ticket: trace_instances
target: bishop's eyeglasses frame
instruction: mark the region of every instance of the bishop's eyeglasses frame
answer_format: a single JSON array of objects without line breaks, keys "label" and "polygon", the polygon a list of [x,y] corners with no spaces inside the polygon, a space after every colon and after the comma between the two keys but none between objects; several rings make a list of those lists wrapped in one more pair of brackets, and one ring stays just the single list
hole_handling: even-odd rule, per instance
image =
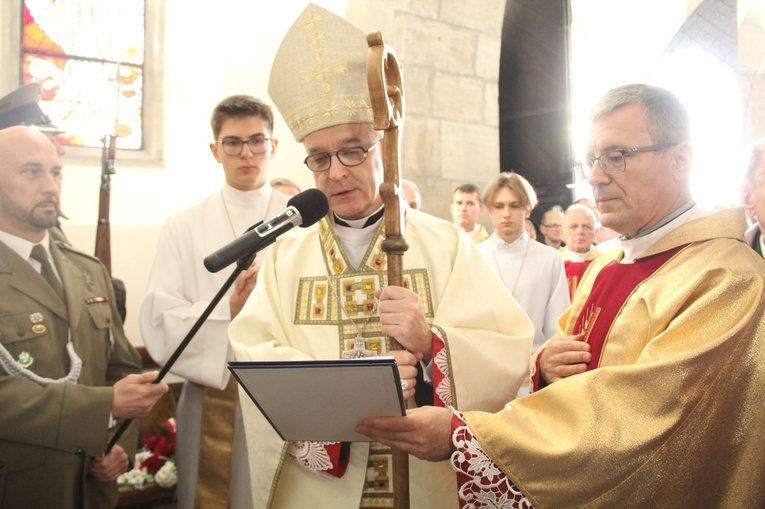
[{"label": "bishop's eyeglasses frame", "polygon": [[347,167],[352,167],[360,165],[366,160],[368,153],[374,149],[380,142],[382,137],[367,148],[360,146],[346,147],[334,152],[323,152],[310,155],[305,158],[304,163],[310,170],[316,173],[326,172],[330,169],[332,156],[336,156],[340,163]]}]

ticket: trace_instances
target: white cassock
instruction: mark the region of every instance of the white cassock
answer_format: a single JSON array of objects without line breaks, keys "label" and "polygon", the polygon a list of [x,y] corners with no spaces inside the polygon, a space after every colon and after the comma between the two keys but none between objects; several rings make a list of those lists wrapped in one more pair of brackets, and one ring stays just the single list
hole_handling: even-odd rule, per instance
[{"label": "white cassock", "polygon": [[563,260],[559,252],[553,248],[530,238],[524,231],[521,236],[512,243],[505,242],[494,233],[486,240],[478,244],[478,248],[494,271],[498,275],[533,322],[535,330],[532,352],[536,351],[545,341],[557,334],[557,318],[570,306],[570,302]]},{"label": "white cassock", "polygon": [[[251,191],[239,191],[227,185],[201,202],[168,218],[159,235],[156,256],[150,275],[146,295],[140,313],[140,325],[146,348],[153,359],[161,365],[166,362],[234,270],[235,264],[217,273],[211,273],[203,266],[203,259],[245,232],[247,228],[284,210],[290,197],[274,190],[267,183],[259,189]],[[177,424],[178,506],[182,509],[193,507],[198,465],[204,386],[224,389],[230,377],[226,363],[235,357],[227,339],[230,319],[229,289],[174,365],[170,372],[186,379],[177,411]],[[231,507],[251,507],[248,464],[243,434],[239,425],[241,417],[237,406],[237,425],[234,432],[234,452],[232,460]],[[264,253],[259,253],[257,263]]]}]

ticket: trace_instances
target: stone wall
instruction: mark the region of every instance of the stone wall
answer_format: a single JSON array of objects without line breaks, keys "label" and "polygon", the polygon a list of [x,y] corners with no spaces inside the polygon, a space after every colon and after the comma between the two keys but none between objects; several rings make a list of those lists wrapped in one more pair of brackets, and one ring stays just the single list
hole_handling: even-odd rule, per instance
[{"label": "stone wall", "polygon": [[406,107],[402,141],[402,170],[404,177],[413,181],[420,187],[425,211],[450,220],[449,207],[452,189],[465,182],[472,182],[483,187],[499,170],[498,76],[502,25],[506,0],[349,0],[347,15],[349,20],[364,30],[380,30],[385,40],[393,46],[403,68]]}]

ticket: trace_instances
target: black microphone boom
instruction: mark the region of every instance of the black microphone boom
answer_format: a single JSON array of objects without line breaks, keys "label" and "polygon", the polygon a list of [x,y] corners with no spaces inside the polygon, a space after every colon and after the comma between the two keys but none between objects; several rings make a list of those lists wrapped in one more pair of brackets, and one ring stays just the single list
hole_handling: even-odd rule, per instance
[{"label": "black microphone boom", "polygon": [[283,213],[255,226],[236,239],[205,258],[204,265],[209,272],[217,272],[244,257],[257,252],[273,243],[277,237],[295,226],[306,227],[314,224],[327,214],[329,208],[328,201],[323,192],[317,189],[309,189],[292,197],[288,202],[288,207]]}]

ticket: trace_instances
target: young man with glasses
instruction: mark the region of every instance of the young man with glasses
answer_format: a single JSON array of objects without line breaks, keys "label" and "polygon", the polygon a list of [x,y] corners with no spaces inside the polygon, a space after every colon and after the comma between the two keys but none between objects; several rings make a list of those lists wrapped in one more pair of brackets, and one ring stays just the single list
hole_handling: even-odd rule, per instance
[{"label": "young man with glasses", "polygon": [[[233,320],[229,334],[239,360],[268,360],[329,359],[373,353],[395,356],[406,400],[484,410],[499,410],[503,401],[514,397],[528,370],[532,324],[479,254],[473,242],[452,224],[411,208],[401,207],[406,221],[405,236],[409,246],[403,258],[403,287],[387,286],[387,258],[380,246],[385,236],[383,203],[378,189],[383,180],[384,133],[374,129],[366,72],[368,46],[364,32],[326,10],[310,4],[286,34],[273,64],[268,91],[296,139],[306,147],[306,163],[318,188],[327,195],[331,211],[316,225],[287,232],[275,243],[264,262],[259,281],[244,311]],[[366,442],[345,443],[283,442],[254,405],[243,401],[256,507],[357,509],[361,507],[392,507],[393,476],[390,449]],[[411,508],[457,508],[457,483],[448,463],[423,462],[410,458]],[[320,75],[322,79],[307,80],[318,67],[348,71]],[[394,338],[409,351],[390,351],[387,336]]]},{"label": "young man with glasses", "polygon": [[[201,202],[170,217],[162,228],[144,302],[141,309],[140,324],[148,352],[161,365],[168,359],[233,271],[235,265],[214,274],[207,271],[201,262],[205,257],[240,236],[253,224],[276,215],[286,208],[289,196],[272,189],[268,181],[268,171],[279,142],[273,136],[273,116],[270,106],[251,96],[236,95],[224,99],[213,110],[211,124],[214,141],[209,144],[212,155],[221,164],[225,177],[225,186]],[[178,508],[206,507],[214,501],[233,508],[251,508],[250,480],[235,381],[228,375],[227,362],[235,357],[226,339],[229,322],[241,309],[255,284],[261,259],[264,253],[259,253],[253,265],[241,274],[232,288],[211,314],[170,372],[186,379],[177,412]]]},{"label": "young man with glasses", "polygon": [[765,262],[751,251],[743,237],[745,218],[742,210],[703,211],[693,203],[690,190],[691,163],[690,120],[682,103],[669,91],[646,85],[627,85],[609,91],[594,109],[587,160],[580,168],[592,187],[604,224],[622,234],[621,247],[592,261],[569,309],[559,320],[563,335],[548,342],[534,373],[549,384],[543,389],[509,403],[501,413],[456,413],[446,409],[415,409],[406,417],[369,419],[356,430],[421,457],[436,460],[450,457],[460,479],[465,502],[490,507],[764,507],[765,491],[761,476],[765,467],[762,387],[765,382]]}]

